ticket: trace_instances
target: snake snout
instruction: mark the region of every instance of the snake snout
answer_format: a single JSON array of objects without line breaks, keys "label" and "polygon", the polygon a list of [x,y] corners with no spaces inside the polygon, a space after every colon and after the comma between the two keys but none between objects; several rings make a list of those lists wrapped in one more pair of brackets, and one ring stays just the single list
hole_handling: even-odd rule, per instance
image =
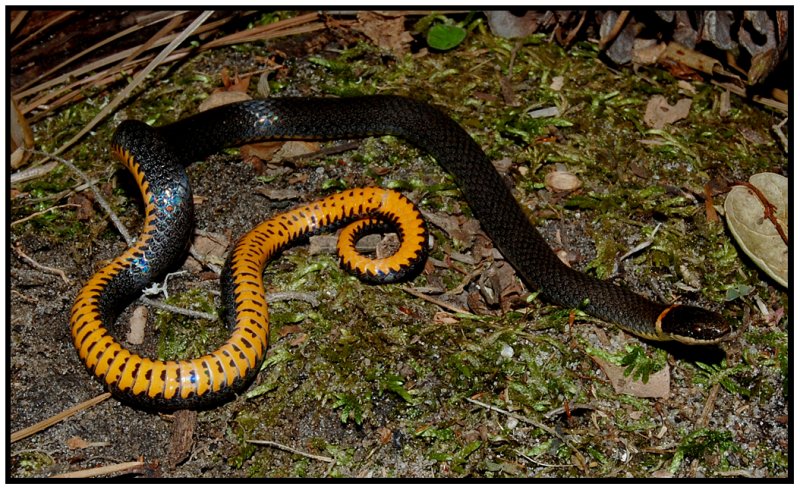
[{"label": "snake snout", "polygon": [[661,327],[663,333],[676,340],[690,344],[712,344],[720,342],[730,333],[731,327],[725,318],[718,313],[695,306],[679,305],[670,310],[662,320]]}]

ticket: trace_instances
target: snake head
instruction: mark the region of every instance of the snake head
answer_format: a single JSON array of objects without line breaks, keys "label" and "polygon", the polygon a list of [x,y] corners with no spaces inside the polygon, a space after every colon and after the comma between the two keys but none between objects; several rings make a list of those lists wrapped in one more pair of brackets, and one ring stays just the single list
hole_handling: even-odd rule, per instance
[{"label": "snake head", "polygon": [[713,344],[718,343],[731,332],[730,326],[722,315],[699,307],[675,304],[670,306],[663,311],[657,320],[656,329],[664,337],[686,344],[694,345]]}]

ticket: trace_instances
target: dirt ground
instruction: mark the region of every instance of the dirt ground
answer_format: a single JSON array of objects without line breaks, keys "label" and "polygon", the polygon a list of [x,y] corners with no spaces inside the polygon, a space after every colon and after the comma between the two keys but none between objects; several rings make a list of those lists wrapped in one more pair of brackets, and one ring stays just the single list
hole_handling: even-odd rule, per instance
[{"label": "dirt ground", "polygon": [[[196,112],[198,103],[222,86],[222,75],[263,71],[267,59],[281,52],[280,68],[269,73],[271,96],[391,93],[407,95],[439,105],[468,130],[497,165],[543,234],[573,267],[614,280],[652,298],[708,304],[731,320],[736,334],[718,346],[703,348],[643,341],[585,315],[564,310],[531,297],[479,229],[450,178],[428,156],[391,137],[322,144],[322,156],[243,159],[244,151],[224,151],[188,168],[196,199],[198,240],[210,235],[227,244],[270,214],[340,189],[369,184],[396,187],[418,203],[429,219],[434,244],[424,272],[407,284],[370,287],[342,273],[325,243],[300,244],[267,266],[268,291],[307,293],[319,303],[276,301],[272,307],[272,346],[263,370],[246,394],[220,407],[196,413],[156,414],[110,399],[9,446],[8,479],[39,477],[132,461],[145,463],[124,476],[230,478],[299,477],[645,477],[787,478],[790,470],[788,322],[789,296],[739,251],[724,222],[708,217],[707,197],[719,211],[729,183],[763,171],[788,174],[788,158],[771,131],[785,116],[733,94],[727,114],[719,114],[724,89],[704,81],[682,82],[658,67],[610,68],[586,42],[565,50],[538,37],[516,44],[476,28],[458,48],[397,57],[378,48],[354,32],[330,31],[208,51],[161,71],[76,150],[66,155],[94,180],[133,234],[141,227],[141,206],[133,182],[106,149],[113,129],[122,119],[135,118],[161,125]],[[125,242],[77,176],[63,166],[46,177],[20,185],[10,199],[10,222],[67,202],[71,204],[9,227],[9,431],[18,431],[104,392],[79,361],[69,337],[69,310],[81,285],[103,264],[125,250]],[[149,306],[150,328],[144,343],[132,348],[147,355],[193,356],[214,348],[227,334],[217,323],[188,318]],[[214,313],[218,303],[218,278],[210,265],[189,257],[168,284],[171,304]],[[110,96],[100,92],[76,109],[33,126],[40,148],[53,148]],[[654,132],[642,118],[652,95],[692,100],[687,117]],[[658,395],[616,393],[611,382],[613,365],[623,365],[657,383]],[[578,177],[579,189],[558,193],[545,185],[546,176],[557,169]],[[116,337],[127,338],[132,307],[116,322]],[[621,256],[652,236],[653,244],[623,261]],[[558,115],[537,120],[530,112],[555,107]],[[22,253],[41,265],[63,271],[65,278],[26,262]],[[258,74],[245,85],[255,98]]]}]

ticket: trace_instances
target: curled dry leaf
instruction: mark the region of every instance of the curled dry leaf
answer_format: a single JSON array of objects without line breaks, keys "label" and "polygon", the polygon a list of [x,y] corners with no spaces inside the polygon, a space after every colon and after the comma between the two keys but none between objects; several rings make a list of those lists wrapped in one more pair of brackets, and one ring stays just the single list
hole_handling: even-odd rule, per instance
[{"label": "curled dry leaf", "polygon": [[[727,222],[732,233],[742,250],[766,273],[784,287],[788,287],[789,250],[772,220],[767,218],[765,207],[761,200],[752,190],[745,186],[734,186],[727,196],[724,205]],[[788,235],[788,178],[771,172],[752,175],[748,182],[760,190],[769,203],[775,206],[773,213],[782,229],[784,235]]]}]

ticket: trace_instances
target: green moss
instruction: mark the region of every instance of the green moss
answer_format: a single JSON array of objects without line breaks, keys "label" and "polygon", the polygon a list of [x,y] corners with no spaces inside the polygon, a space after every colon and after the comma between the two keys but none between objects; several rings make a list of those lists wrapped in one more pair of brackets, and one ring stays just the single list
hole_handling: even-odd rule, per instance
[{"label": "green moss", "polygon": [[[155,325],[159,333],[157,355],[159,359],[179,359],[200,357],[225,342],[229,335],[219,322],[197,319],[159,309],[156,318]],[[215,305],[206,291],[198,290],[192,290],[171,297],[164,302],[174,306],[209,313],[215,313]]]},{"label": "green moss", "polygon": [[21,451],[11,458],[11,462],[17,476],[26,478],[41,476],[42,471],[55,463],[54,459],[49,455],[40,451]]}]

